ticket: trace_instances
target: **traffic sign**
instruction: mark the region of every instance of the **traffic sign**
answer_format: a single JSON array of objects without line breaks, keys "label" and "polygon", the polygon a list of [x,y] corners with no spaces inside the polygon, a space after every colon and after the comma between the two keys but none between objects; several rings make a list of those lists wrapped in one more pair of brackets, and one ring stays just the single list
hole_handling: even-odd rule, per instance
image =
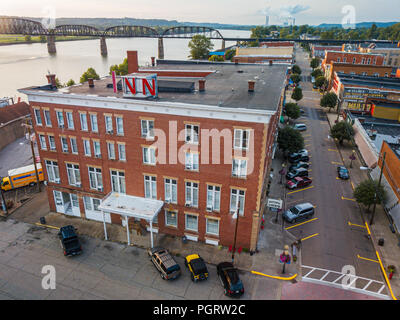
[{"label": "traffic sign", "polygon": [[268,199],[267,204],[268,207],[271,208],[281,209],[282,207],[283,201],[279,199]]}]

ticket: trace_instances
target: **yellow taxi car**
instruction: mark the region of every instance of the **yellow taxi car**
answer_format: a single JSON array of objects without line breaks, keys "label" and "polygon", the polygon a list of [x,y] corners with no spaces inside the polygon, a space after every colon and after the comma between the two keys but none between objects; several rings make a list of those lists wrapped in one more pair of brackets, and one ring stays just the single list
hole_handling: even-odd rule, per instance
[{"label": "yellow taxi car", "polygon": [[209,274],[208,275],[208,270],[206,265],[203,259],[197,254],[192,254],[185,257],[185,265],[189,270],[191,274],[191,280],[195,282],[207,279]]}]

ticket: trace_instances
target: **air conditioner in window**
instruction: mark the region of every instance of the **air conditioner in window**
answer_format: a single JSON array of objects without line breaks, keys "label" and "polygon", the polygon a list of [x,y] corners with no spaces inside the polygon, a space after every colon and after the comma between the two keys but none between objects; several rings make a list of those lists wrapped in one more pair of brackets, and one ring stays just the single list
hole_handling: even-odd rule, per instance
[{"label": "air conditioner in window", "polygon": [[103,187],[97,187],[97,190],[101,192],[103,191]]},{"label": "air conditioner in window", "polygon": [[192,164],[187,164],[185,165],[186,169],[190,170],[194,169],[193,168]]},{"label": "air conditioner in window", "polygon": [[55,178],[54,181],[56,183],[60,183],[60,178]]},{"label": "air conditioner in window", "polygon": [[101,154],[95,154],[96,159],[97,158],[101,158]]},{"label": "air conditioner in window", "polygon": [[208,212],[212,212],[213,210],[213,206],[209,206],[209,204],[206,208],[207,213]]},{"label": "air conditioner in window", "polygon": [[59,128],[63,128],[62,129],[65,127],[64,124],[59,124]]},{"label": "air conditioner in window", "polygon": [[237,209],[234,209],[230,208],[230,212],[231,214],[235,214]]},{"label": "air conditioner in window", "polygon": [[192,201],[186,201],[185,205],[186,207],[190,207],[192,203],[190,202]]},{"label": "air conditioner in window", "polygon": [[76,183],[77,188],[78,187],[81,187],[81,183]]},{"label": "air conditioner in window", "polygon": [[171,201],[171,199],[170,198],[166,198],[165,201],[165,203],[170,203]]},{"label": "air conditioner in window", "polygon": [[107,130],[107,134],[113,134],[113,130]]}]

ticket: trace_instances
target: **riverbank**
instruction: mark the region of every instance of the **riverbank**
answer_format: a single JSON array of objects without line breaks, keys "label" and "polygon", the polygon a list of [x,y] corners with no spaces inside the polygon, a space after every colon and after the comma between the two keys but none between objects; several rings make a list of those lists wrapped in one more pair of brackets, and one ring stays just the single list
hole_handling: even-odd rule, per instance
[{"label": "riverbank", "polygon": [[[40,38],[40,36],[33,36],[30,41],[26,41],[24,35],[0,35],[0,46],[5,46],[9,45],[22,44],[44,43],[48,42],[47,41]],[[97,39],[97,37],[81,36],[83,37],[71,36],[59,36],[55,38],[56,43],[57,42],[68,41],[89,40]]]}]

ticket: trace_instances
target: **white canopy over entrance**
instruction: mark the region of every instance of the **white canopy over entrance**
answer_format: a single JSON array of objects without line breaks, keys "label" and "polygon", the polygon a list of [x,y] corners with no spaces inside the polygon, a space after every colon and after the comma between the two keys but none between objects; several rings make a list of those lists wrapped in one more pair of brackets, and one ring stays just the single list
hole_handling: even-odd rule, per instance
[{"label": "white canopy over entrance", "polygon": [[[153,247],[153,232],[152,223],[157,216],[164,204],[164,201],[133,196],[112,192],[104,198],[98,208],[101,210],[104,218],[106,213],[114,213],[125,217],[127,231],[128,245],[130,242],[128,219],[131,217],[139,219],[144,219],[150,223],[151,243],[151,247]],[[108,240],[107,236],[106,223],[105,219],[103,219],[105,239]]]}]

